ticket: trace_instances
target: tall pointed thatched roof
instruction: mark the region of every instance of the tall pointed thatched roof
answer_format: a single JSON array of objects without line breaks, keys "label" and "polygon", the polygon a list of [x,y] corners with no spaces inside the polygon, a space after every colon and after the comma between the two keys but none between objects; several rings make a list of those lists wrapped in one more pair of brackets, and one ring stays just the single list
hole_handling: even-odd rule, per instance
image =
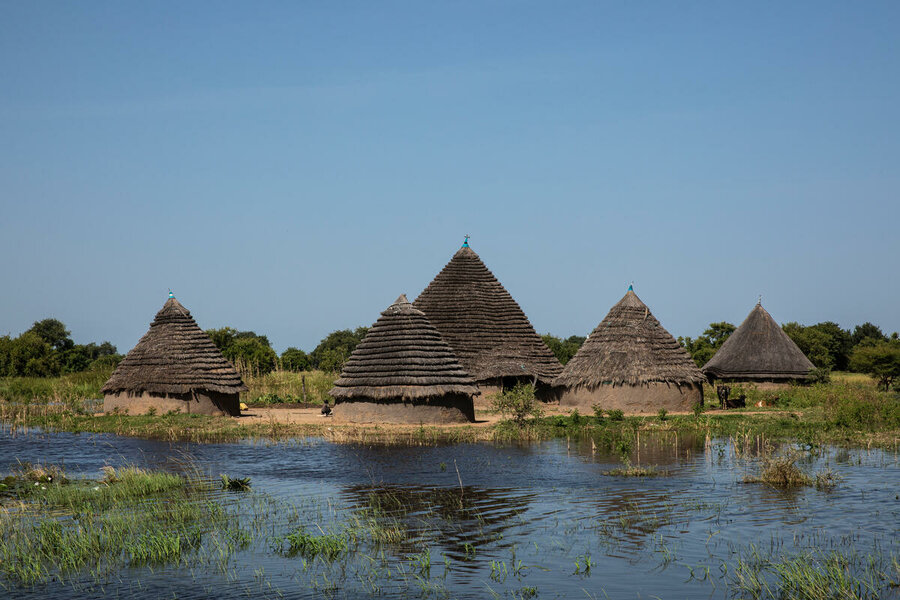
[{"label": "tall pointed thatched roof", "polygon": [[187,309],[171,295],[163,307],[156,315],[148,331],[120,363],[102,389],[105,394],[126,391],[165,394],[183,394],[193,390],[235,394],[247,389],[238,373],[230,362],[226,360],[207,334],[198,326]]},{"label": "tall pointed thatched roof", "polygon": [[623,385],[638,385],[656,382],[681,385],[688,384],[701,384],[705,378],[687,352],[659,322],[629,286],[628,292],[609,312],[603,320],[593,331],[575,355],[567,364],[561,375],[554,380],[554,385],[571,387],[581,385],[592,387],[602,384]]},{"label": "tall pointed thatched roof", "polygon": [[808,379],[809,371],[815,368],[811,362],[764,308],[758,303],[739,327],[732,333],[721,347],[701,369],[707,376],[720,379],[752,379],[762,380],[795,379],[799,380]]},{"label": "tall pointed thatched roof", "polygon": [[548,383],[561,372],[562,366],[537,333],[520,307],[466,242],[415,301],[416,308],[421,309],[454,350],[464,368],[478,381],[504,377],[537,377],[538,381]]},{"label": "tall pointed thatched roof", "polygon": [[371,399],[421,399],[455,393],[469,395],[478,394],[477,385],[460,364],[452,350],[422,312],[409,303],[405,295],[401,296],[384,311],[352,353],[330,393],[336,399],[366,398]]}]

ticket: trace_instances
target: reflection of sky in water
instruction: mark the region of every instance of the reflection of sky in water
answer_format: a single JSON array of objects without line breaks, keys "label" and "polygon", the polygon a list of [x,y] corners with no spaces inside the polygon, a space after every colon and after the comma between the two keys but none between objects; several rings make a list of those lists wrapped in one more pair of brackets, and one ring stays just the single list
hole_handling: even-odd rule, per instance
[{"label": "reflection of sky in water", "polygon": [[[875,451],[829,451],[800,465],[810,473],[830,465],[845,478],[835,490],[828,493],[811,488],[787,492],[741,481],[759,464],[755,445],[738,458],[726,441],[648,437],[630,450],[633,463],[658,465],[669,476],[652,478],[606,477],[603,472],[621,465],[617,456],[582,442],[560,440],[530,445],[479,444],[426,447],[339,445],[315,439],[279,443],[253,442],[203,445],[159,442],[102,435],[43,434],[13,435],[0,432],[0,470],[7,471],[19,460],[64,464],[70,475],[96,476],[102,465],[123,463],[177,469],[191,461],[215,478],[219,473],[252,478],[254,489],[297,505],[327,507],[306,518],[323,520],[322,527],[334,526],[373,502],[412,533],[408,545],[393,551],[398,555],[431,548],[433,578],[444,572],[443,555],[452,565],[444,584],[452,597],[484,598],[489,588],[502,594],[527,586],[537,587],[541,597],[567,596],[628,597],[725,597],[725,586],[689,580],[690,567],[709,566],[716,575],[721,561],[733,561],[732,549],[751,545],[788,551],[824,545],[870,552],[877,537],[883,553],[897,552],[900,501],[897,497],[898,454]],[[110,593],[170,597],[173,585],[179,597],[273,595],[269,584],[289,597],[316,597],[296,559],[276,557],[263,544],[238,557],[236,575],[226,575],[199,568],[130,571],[104,588]],[[491,560],[530,566],[520,580],[510,574],[502,583],[490,578]],[[66,597],[72,589],[50,585],[24,594],[37,597]],[[590,555],[593,567],[589,578],[573,574],[576,557]],[[367,595],[351,576],[338,597]],[[84,597],[103,596],[101,589],[83,589]],[[284,523],[277,528],[284,533],[301,523]],[[265,578],[254,578],[254,569],[265,568]]]}]

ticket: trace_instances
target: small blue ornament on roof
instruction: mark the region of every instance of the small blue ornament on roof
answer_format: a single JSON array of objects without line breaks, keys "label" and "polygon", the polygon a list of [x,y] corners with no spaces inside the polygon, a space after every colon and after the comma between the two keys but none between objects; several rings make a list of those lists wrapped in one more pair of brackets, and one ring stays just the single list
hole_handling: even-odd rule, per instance
[{"label": "small blue ornament on roof", "polygon": [[470,236],[468,234],[464,236],[464,242],[462,246],[467,248],[469,247],[468,240]]},{"label": "small blue ornament on roof", "polygon": [[633,284],[630,284],[628,288],[628,291],[633,291]]},{"label": "small blue ornament on roof", "polygon": [[174,299],[175,298],[174,294],[170,289],[169,292],[168,296],[170,299]]}]

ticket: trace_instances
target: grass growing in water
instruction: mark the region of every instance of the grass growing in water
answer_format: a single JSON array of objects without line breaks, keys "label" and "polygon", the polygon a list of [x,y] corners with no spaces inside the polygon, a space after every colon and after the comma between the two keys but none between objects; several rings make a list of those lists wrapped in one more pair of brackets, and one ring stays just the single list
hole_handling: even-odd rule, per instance
[{"label": "grass growing in water", "polygon": [[200,549],[204,541],[216,545],[220,552],[232,552],[245,537],[221,505],[205,500],[202,495],[210,486],[176,474],[146,471],[132,467],[117,469],[108,466],[99,480],[66,482],[64,478],[38,485],[20,478],[6,493],[21,504],[0,519],[0,575],[16,584],[29,585],[85,571],[101,577],[123,567],[150,564],[181,564]]},{"label": "grass growing in water", "polygon": [[349,547],[349,533],[333,534],[312,535],[301,529],[299,529],[281,539],[276,540],[281,547],[287,541],[287,548],[281,550],[289,556],[299,555],[308,559],[312,559],[321,556],[330,561],[347,552]]},{"label": "grass growing in water", "polygon": [[836,550],[824,551],[810,551],[795,555],[786,555],[771,557],[762,556],[756,548],[751,546],[749,551],[742,554],[729,575],[729,587],[737,596],[762,600],[777,599],[826,600],[831,599],[854,600],[876,600],[881,597],[885,587],[900,585],[900,563],[894,555],[888,559],[882,556],[864,555],[853,553],[846,554]]}]

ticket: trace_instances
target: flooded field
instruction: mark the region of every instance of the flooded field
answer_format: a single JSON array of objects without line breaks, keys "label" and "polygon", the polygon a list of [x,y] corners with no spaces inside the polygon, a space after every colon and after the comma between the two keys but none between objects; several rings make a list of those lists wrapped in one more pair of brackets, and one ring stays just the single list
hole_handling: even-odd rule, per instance
[{"label": "flooded field", "polygon": [[[21,461],[64,465],[69,478],[99,478],[101,467],[126,465],[188,473],[199,490],[196,502],[217,505],[229,539],[201,531],[186,558],[173,563],[132,561],[113,570],[97,566],[26,586],[7,576],[0,583],[13,597],[46,598],[127,596],[134,593],[161,598],[325,597],[580,598],[709,598],[797,596],[803,585],[846,585],[860,597],[897,597],[900,578],[900,455],[892,452],[813,447],[770,446],[756,438],[709,439],[648,436],[613,453],[595,451],[590,443],[561,440],[525,445],[477,444],[397,447],[336,444],[314,438],[275,443],[196,444],[166,443],[105,435],[1,431],[0,470],[5,476]],[[784,490],[743,480],[759,475],[761,456],[795,454],[799,468],[811,477],[829,471],[839,476],[837,485]],[[218,475],[251,478],[251,492],[223,491]],[[654,467],[653,476],[626,477],[608,474],[624,465]],[[38,519],[27,507],[8,507],[2,519]],[[164,494],[145,502],[167,502]]]}]

